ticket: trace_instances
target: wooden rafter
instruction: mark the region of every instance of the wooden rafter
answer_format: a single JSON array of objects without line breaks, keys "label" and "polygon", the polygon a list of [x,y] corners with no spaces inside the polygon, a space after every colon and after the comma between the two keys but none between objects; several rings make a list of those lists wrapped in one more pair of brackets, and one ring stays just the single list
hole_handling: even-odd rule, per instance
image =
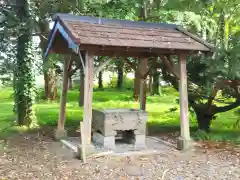
[{"label": "wooden rafter", "polygon": [[85,66],[84,61],[82,57],[81,52],[82,51],[78,50],[78,54],[81,62],[81,64],[83,68],[84,70],[85,68]]}]

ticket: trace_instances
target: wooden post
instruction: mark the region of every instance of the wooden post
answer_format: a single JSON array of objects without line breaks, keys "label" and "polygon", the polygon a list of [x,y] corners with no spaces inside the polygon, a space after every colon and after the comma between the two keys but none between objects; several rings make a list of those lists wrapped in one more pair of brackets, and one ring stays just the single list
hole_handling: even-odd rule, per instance
[{"label": "wooden post", "polygon": [[180,71],[180,80],[179,84],[180,98],[180,112],[181,130],[181,137],[179,138],[178,145],[178,149],[183,150],[188,148],[189,147],[190,137],[189,121],[188,114],[188,100],[187,81],[187,75],[186,60],[186,56],[185,54],[181,54],[179,57]]},{"label": "wooden post", "polygon": [[80,122],[81,137],[81,143],[82,141],[81,145],[82,143],[81,152],[81,157],[84,163],[86,163],[86,155],[85,142],[86,138],[85,140],[84,127],[83,122]]},{"label": "wooden post", "polygon": [[85,77],[84,73],[84,69],[81,65],[80,72],[80,88],[79,86],[80,90],[79,105],[80,106],[82,107],[84,104],[84,77],[85,79],[84,75]]},{"label": "wooden post", "polygon": [[140,58],[139,61],[140,61],[139,64],[139,68],[141,76],[140,79],[140,110],[141,110],[145,111],[146,109],[146,82],[143,76],[146,72],[147,74],[148,66],[148,58]]},{"label": "wooden post", "polygon": [[84,109],[83,120],[85,135],[86,140],[85,141],[86,145],[92,144],[91,143],[91,135],[92,117],[92,102],[93,84],[93,58],[94,60],[93,54],[89,53],[86,52],[85,59],[85,78],[84,85]]},{"label": "wooden post", "polygon": [[144,85],[145,87],[145,81],[146,80],[142,79],[140,81],[140,110],[144,110],[145,112],[146,108],[146,102],[144,97],[144,93],[147,93],[143,91],[146,89],[145,88]]},{"label": "wooden post", "polygon": [[62,84],[62,90],[60,100],[60,109],[59,113],[58,126],[55,136],[56,139],[58,140],[66,136],[66,133],[64,129],[65,120],[66,104],[67,99],[68,83],[68,72],[70,61],[70,57],[68,56],[66,56],[64,63],[63,77]]}]

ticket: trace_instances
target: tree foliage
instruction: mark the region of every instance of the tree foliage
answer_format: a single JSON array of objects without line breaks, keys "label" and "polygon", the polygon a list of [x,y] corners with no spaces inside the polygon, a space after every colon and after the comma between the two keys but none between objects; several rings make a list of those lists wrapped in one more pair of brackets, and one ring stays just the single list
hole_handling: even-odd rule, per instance
[{"label": "tree foliage", "polygon": [[14,86],[15,104],[15,108],[17,115],[17,120],[19,125],[25,125],[29,126],[35,119],[34,103],[35,97],[35,84],[34,61],[34,57],[32,39],[31,35],[32,31],[33,14],[31,4],[26,0],[17,1],[17,5],[22,8],[16,8],[15,10],[18,15],[19,21],[20,22],[19,29],[18,29],[21,36],[17,37],[16,60],[16,64],[14,70]]},{"label": "tree foliage", "polygon": [[[25,35],[24,31],[31,33],[28,29],[23,29],[28,25],[33,32],[40,32],[40,47],[43,51],[47,43],[46,37],[50,31],[49,23],[52,15],[58,12],[70,13],[78,15],[84,15],[133,20],[141,20],[155,22],[173,23],[182,26],[192,33],[196,34],[214,45],[216,50],[212,57],[201,54],[193,57],[189,57],[188,62],[189,98],[190,106],[195,110],[199,122],[207,122],[204,128],[208,130],[212,119],[218,113],[229,110],[239,105],[239,95],[240,67],[239,52],[240,44],[239,40],[240,30],[240,5],[238,0],[140,0],[135,0],[131,1],[125,0],[71,0],[67,1],[59,0],[31,0],[33,16],[21,21],[14,7],[5,5],[3,10],[0,11],[0,35],[1,41],[0,46],[1,50],[9,53],[0,54],[0,76],[9,72],[13,72],[15,65],[13,60],[16,55],[10,51],[9,47],[15,46],[20,50],[19,35]],[[154,72],[161,72],[163,76],[164,80],[171,82],[176,89],[178,89],[178,78],[175,72],[177,65],[177,58],[173,57],[171,62],[174,66],[169,71],[169,66],[166,65],[167,59],[161,58],[156,62],[161,69]],[[55,77],[54,74],[60,69],[57,63],[62,61],[59,56],[52,56],[42,63],[46,66],[42,69],[46,76],[45,81]],[[128,58],[124,66],[125,72],[133,71],[133,65],[137,66],[137,58]],[[111,70],[118,70],[122,77],[122,67],[120,61],[116,61],[116,67]],[[226,106],[218,106],[218,102],[227,102]],[[29,41],[30,37],[20,40],[23,42]],[[20,60],[23,56],[17,55]],[[122,83],[121,81],[118,86],[120,87]],[[159,73],[155,73],[157,78]],[[27,42],[24,46],[28,47]],[[28,50],[23,52],[27,54]],[[11,79],[12,76],[6,77]],[[203,126],[199,124],[200,128]]]}]

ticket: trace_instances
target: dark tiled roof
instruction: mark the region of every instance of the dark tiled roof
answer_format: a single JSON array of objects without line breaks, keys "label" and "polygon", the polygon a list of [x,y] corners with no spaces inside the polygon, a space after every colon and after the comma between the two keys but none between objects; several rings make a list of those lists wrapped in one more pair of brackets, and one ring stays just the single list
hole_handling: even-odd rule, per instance
[{"label": "dark tiled roof", "polygon": [[189,33],[184,32],[178,29],[178,26],[171,24],[165,24],[134,21],[120,20],[115,20],[102,18],[82,16],[75,16],[67,14],[57,14],[53,17],[55,21],[60,21],[63,26],[77,44],[84,45],[95,45],[109,47],[107,46],[116,47],[123,47],[146,48],[164,49],[179,50],[189,50],[210,51],[208,44],[203,42],[202,40],[193,36]]},{"label": "dark tiled roof", "polygon": [[58,13],[53,16],[53,20],[57,20],[59,18],[65,21],[78,22],[96,24],[115,25],[129,26],[132,27],[151,28],[175,28],[178,26],[174,24],[159,23],[155,23],[140,21],[121,20],[115,19],[110,19],[97,17],[83,16],[75,16],[70,14]]}]

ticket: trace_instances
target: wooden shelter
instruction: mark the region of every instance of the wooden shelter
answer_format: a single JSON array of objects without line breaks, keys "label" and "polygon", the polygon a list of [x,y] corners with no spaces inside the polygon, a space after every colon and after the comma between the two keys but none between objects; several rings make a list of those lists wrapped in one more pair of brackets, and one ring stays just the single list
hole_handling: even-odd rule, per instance
[{"label": "wooden shelter", "polygon": [[[72,53],[79,55],[79,61],[84,69],[85,78],[84,83],[84,112],[83,119],[84,133],[86,146],[91,144],[91,131],[92,109],[93,78],[95,73],[100,71],[106,63],[99,67],[94,69],[94,56],[121,56],[140,57],[139,65],[143,72],[145,67],[147,67],[149,57],[153,57],[175,55],[179,56],[180,78],[179,84],[180,90],[180,110],[181,136],[178,145],[179,149],[183,149],[188,147],[190,139],[188,112],[187,74],[186,65],[186,57],[191,54],[201,52],[210,52],[213,47],[192,34],[177,26],[172,24],[164,24],[144,22],[136,22],[132,21],[107,19],[95,17],[77,16],[66,14],[56,14],[54,17],[55,24],[50,35],[45,54],[45,58],[50,53],[66,54],[64,68],[60,110],[58,122],[57,136],[62,137],[65,133],[64,127],[67,89],[68,79],[67,74],[70,62],[70,57]],[[141,84],[140,95],[140,108],[144,110],[143,93],[143,87]],[[145,82],[143,76],[141,82]]]}]

